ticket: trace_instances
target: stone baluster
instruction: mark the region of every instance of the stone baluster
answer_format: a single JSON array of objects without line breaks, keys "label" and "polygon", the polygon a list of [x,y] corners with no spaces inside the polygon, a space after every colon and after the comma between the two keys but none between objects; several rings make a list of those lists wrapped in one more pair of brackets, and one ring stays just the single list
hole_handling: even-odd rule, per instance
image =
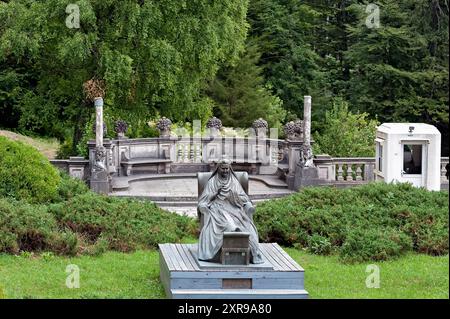
[{"label": "stone baluster", "polygon": [[346,176],[345,180],[348,181],[353,181],[353,171],[352,164],[350,163],[347,164]]},{"label": "stone baluster", "polygon": [[182,162],[183,158],[183,145],[179,143],[177,145],[177,161],[178,163]]},{"label": "stone baluster", "polygon": [[202,148],[201,144],[196,144],[195,161],[197,163],[201,163],[202,159]]},{"label": "stone baluster", "polygon": [[337,170],[337,179],[338,181],[342,181],[344,180],[343,173],[343,164],[339,164],[341,163],[337,164],[338,169]]},{"label": "stone baluster", "polygon": [[184,163],[188,163],[189,161],[189,145],[186,143],[184,143],[183,146],[183,161]]},{"label": "stone baluster", "polygon": [[189,162],[191,163],[195,162],[195,146],[194,144],[190,144],[189,147]]},{"label": "stone baluster", "polygon": [[278,163],[279,159],[279,151],[278,146],[276,149],[274,148],[269,149],[271,150],[271,156],[270,163],[274,165],[276,165]]},{"label": "stone baluster", "polygon": [[363,180],[362,175],[362,171],[361,166],[364,164],[356,164],[356,181],[361,181]]},{"label": "stone baluster", "polygon": [[447,171],[446,167],[447,163],[443,162],[441,162],[441,180],[445,180],[444,181],[448,178],[447,177],[446,175]]}]

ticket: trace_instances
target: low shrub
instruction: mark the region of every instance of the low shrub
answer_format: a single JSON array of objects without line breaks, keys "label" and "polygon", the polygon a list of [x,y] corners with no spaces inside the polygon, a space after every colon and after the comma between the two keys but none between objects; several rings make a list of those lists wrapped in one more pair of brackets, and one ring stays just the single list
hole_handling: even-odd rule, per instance
[{"label": "low shrub", "polygon": [[57,169],[53,167],[47,159],[35,149],[31,146],[15,141],[10,140],[4,137],[0,136],[0,197],[7,197],[19,200],[24,200],[35,203],[39,203],[48,202],[54,199],[57,193],[57,189],[60,179]]},{"label": "low shrub", "polygon": [[380,261],[387,260],[390,258],[399,256],[405,252],[412,249],[412,244],[410,236],[396,229],[379,227],[375,228],[363,228],[350,229],[347,234],[346,239],[340,250],[340,256],[343,260],[352,261],[364,261],[369,260]]},{"label": "low shrub", "polygon": [[67,173],[60,172],[61,180],[57,188],[57,195],[54,202],[62,202],[72,198],[78,195],[86,194],[90,191],[86,183],[79,179],[74,178],[70,177]]},{"label": "low shrub", "polygon": [[133,250],[139,246],[156,247],[158,243],[169,242],[177,242],[187,235],[191,219],[164,211],[149,201],[140,201],[131,199],[103,196],[90,192],[85,194],[74,197],[63,203],[50,205],[49,209],[54,215],[62,228],[67,228],[83,236],[86,241],[92,244],[96,243],[100,237],[107,241],[110,249],[125,251]]},{"label": "low shrub", "polygon": [[58,237],[56,220],[49,214],[45,205],[32,205],[24,202],[4,199],[0,198],[0,252],[18,253],[20,251],[40,251],[53,249],[57,246],[53,240]]},{"label": "low shrub", "polygon": [[330,187],[319,187],[307,188],[295,194],[277,200],[264,202],[258,205],[257,211],[254,217],[256,222],[261,240],[267,242],[276,241],[284,245],[302,247],[320,255],[336,250],[344,261],[383,260],[398,256],[409,250],[435,255],[448,254],[448,192],[430,192],[424,189],[416,188],[409,184],[398,184],[372,183],[366,185],[345,189]]},{"label": "low shrub", "polygon": [[332,245],[329,239],[323,236],[316,234],[314,234],[308,238],[308,251],[309,251],[316,254],[327,255],[331,253],[332,249]]},{"label": "low shrub", "polygon": [[71,189],[60,194],[60,201],[52,204],[32,204],[7,198],[0,198],[0,252],[17,253],[21,251],[38,252],[48,251],[64,255],[84,254],[95,255],[101,254],[108,249],[123,251],[129,251],[139,248],[156,248],[158,243],[171,242],[180,242],[182,238],[190,235],[195,227],[195,221],[190,218],[165,211],[159,208],[151,202],[103,196],[87,191],[75,181],[66,181],[64,189]]}]

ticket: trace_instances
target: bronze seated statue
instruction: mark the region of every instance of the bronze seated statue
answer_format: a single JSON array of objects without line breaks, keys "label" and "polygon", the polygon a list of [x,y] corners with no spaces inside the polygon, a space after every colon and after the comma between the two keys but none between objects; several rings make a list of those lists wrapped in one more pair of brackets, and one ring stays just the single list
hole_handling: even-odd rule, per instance
[{"label": "bronze seated statue", "polygon": [[[199,260],[214,262],[221,262],[225,264],[244,264],[248,263],[259,264],[264,262],[260,251],[257,230],[253,221],[253,216],[255,209],[247,194],[248,190],[248,176],[246,172],[233,172],[231,165],[231,161],[226,159],[220,159],[214,172],[210,173],[198,173],[199,198],[198,203],[198,211],[201,225],[201,229],[198,248],[198,256]],[[229,257],[231,256],[243,256],[246,262],[242,262],[241,258]]]}]

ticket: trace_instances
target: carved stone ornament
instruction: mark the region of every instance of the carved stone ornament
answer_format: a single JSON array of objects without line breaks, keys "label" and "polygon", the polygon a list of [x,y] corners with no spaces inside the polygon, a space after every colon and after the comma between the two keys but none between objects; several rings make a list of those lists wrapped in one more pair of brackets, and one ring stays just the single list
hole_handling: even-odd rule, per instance
[{"label": "carved stone ornament", "polygon": [[252,128],[255,130],[256,134],[256,135],[265,137],[267,133],[268,127],[268,122],[261,118],[259,118],[252,123]]},{"label": "carved stone ornament", "polygon": [[300,158],[299,165],[302,167],[313,167],[315,166],[313,162],[313,153],[311,145],[302,145],[300,148]]},{"label": "carved stone ornament", "polygon": [[301,120],[296,120],[295,122],[293,121],[288,122],[284,127],[284,131],[288,139],[293,139],[291,140],[300,139],[303,137],[303,121]]},{"label": "carved stone ornament", "polygon": [[97,147],[95,150],[95,161],[92,170],[92,174],[94,179],[98,179],[99,178],[106,173],[107,173],[107,170],[105,162],[106,156],[106,151],[105,147],[101,146],[102,147]]}]

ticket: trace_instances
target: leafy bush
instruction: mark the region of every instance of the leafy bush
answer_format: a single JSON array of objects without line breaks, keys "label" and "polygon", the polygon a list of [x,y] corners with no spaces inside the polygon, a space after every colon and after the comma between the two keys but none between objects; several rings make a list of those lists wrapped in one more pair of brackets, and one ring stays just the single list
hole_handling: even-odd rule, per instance
[{"label": "leafy bush", "polygon": [[67,232],[59,232],[56,221],[53,215],[49,213],[46,205],[33,205],[20,201],[11,200],[0,198],[0,252],[18,253],[20,251],[40,251],[49,250],[65,254],[71,254],[75,253],[76,241],[74,234]]},{"label": "leafy bush", "polygon": [[392,257],[397,257],[412,248],[411,238],[406,234],[396,229],[379,227],[374,229],[370,228],[366,229],[358,228],[349,230],[345,241],[340,251],[340,255],[344,260],[355,261],[361,261],[372,260],[379,261],[386,260]]},{"label": "leafy bush", "polygon": [[45,157],[32,147],[19,142],[12,141],[4,137],[0,137],[0,196],[13,198],[38,203],[47,202],[51,200],[56,196],[58,183],[60,182],[60,178],[57,169],[53,167]]},{"label": "leafy bush", "polygon": [[60,172],[61,180],[58,186],[57,191],[58,193],[55,202],[60,202],[65,201],[74,197],[78,195],[84,194],[90,191],[86,183],[81,180],[74,178],[70,177],[67,173]]},{"label": "leafy bush", "polygon": [[329,238],[327,238],[317,234],[314,234],[308,238],[308,250],[313,253],[318,254],[326,255],[330,254],[332,250],[332,246],[330,241]]},{"label": "leafy bush", "polygon": [[326,153],[335,157],[354,157],[375,156],[373,143],[376,131],[377,121],[368,119],[368,113],[354,114],[349,111],[347,102],[338,99],[333,102],[333,108],[326,112],[324,122],[319,124],[323,127],[320,134],[314,134],[315,143],[313,146],[316,154]]},{"label": "leafy bush", "polygon": [[146,201],[141,201],[103,196],[91,192],[74,197],[63,203],[51,205],[49,209],[59,222],[60,226],[82,235],[85,241],[92,244],[96,243],[100,237],[108,241],[109,248],[121,251],[127,251],[132,250],[139,246],[148,247],[156,247],[158,243],[169,242],[177,242],[187,234],[191,220],[187,218],[161,210],[153,203]]},{"label": "leafy bush", "polygon": [[77,155],[73,148],[73,140],[70,136],[70,138],[66,138],[64,142],[60,145],[57,151],[56,158],[59,159],[66,159],[70,157],[71,156]]},{"label": "leafy bush", "polygon": [[86,190],[81,185],[64,177],[63,182],[64,187],[60,189],[60,202],[49,204],[31,204],[6,198],[0,198],[0,252],[15,253],[22,251],[49,251],[59,254],[67,255],[82,254],[97,255],[109,249],[124,251],[129,251],[138,248],[156,247],[158,243],[171,242],[177,242],[192,233],[196,223],[192,219],[162,210],[151,202],[102,196]]},{"label": "leafy bush", "polygon": [[409,250],[435,255],[448,254],[448,192],[432,192],[416,188],[409,184],[398,184],[372,183],[367,185],[345,189],[330,187],[307,188],[293,195],[280,199],[259,204],[255,216],[260,237],[264,242],[276,241],[282,244],[304,247],[315,253],[324,254],[336,250],[345,261],[382,260],[398,256]]}]

